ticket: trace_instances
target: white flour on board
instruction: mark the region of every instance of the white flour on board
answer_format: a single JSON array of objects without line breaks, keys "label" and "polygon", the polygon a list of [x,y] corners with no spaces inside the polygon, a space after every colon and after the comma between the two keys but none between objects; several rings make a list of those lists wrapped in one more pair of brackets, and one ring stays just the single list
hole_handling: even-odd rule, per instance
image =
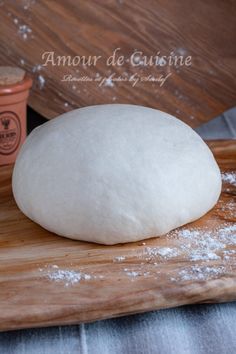
[{"label": "white flour on board", "polygon": [[141,269],[138,271],[132,270],[132,268],[124,268],[125,275],[127,275],[133,282],[134,278],[139,277],[141,276],[146,277],[150,275],[150,272],[148,271],[144,271]]},{"label": "white flour on board", "polygon": [[[173,239],[175,247],[166,247],[148,246],[143,245],[142,249],[138,252],[134,251],[121,255],[115,256],[112,261],[119,264],[120,269],[119,271],[124,273],[131,281],[144,277],[152,277],[157,280],[160,273],[163,277],[163,272],[160,266],[169,260],[176,259],[176,267],[179,266],[178,259],[188,262],[193,262],[193,266],[185,266],[181,267],[176,272],[168,274],[165,270],[164,274],[168,277],[170,281],[192,281],[190,280],[202,281],[218,277],[227,273],[227,267],[235,263],[236,247],[236,224],[230,223],[225,223],[213,230],[206,227],[202,228],[184,228],[170,232],[165,236],[169,239]],[[66,287],[77,284],[96,279],[104,279],[106,276],[102,273],[94,275],[79,270],[60,268],[55,265],[38,268],[49,281],[61,282]],[[140,259],[138,264],[131,265],[129,261],[136,258]],[[220,261],[219,265],[212,265],[211,261]]]},{"label": "white flour on board", "polygon": [[80,281],[85,281],[94,279],[98,278],[101,279],[104,277],[100,276],[96,276],[79,271],[77,271],[69,269],[59,268],[59,266],[57,265],[53,265],[49,266],[45,266],[44,268],[39,268],[39,271],[42,272],[45,277],[52,281],[64,283],[62,284],[67,287],[82,282]]},{"label": "white flour on board", "polygon": [[227,183],[232,184],[230,185],[236,186],[236,172],[225,172],[221,174],[222,180]]},{"label": "white flour on board", "polygon": [[226,272],[226,268],[223,266],[216,267],[210,266],[191,266],[190,269],[184,269],[179,272],[177,278],[171,278],[171,281],[176,281],[183,280],[181,281],[198,280],[204,280],[213,278],[217,278],[220,275]]},{"label": "white flour on board", "polygon": [[125,260],[127,258],[124,256],[118,256],[114,258],[113,261],[114,262],[121,262]]},{"label": "white flour on board", "polygon": [[[235,247],[236,243],[236,224],[228,223],[224,223],[219,228],[211,229],[206,227],[202,228],[184,228],[170,232],[166,237],[170,239],[176,240],[174,247],[154,247],[150,246],[145,248],[137,254],[129,256],[136,257],[142,260],[141,264],[128,269],[124,268],[126,275],[134,279],[141,275],[145,277],[150,275],[154,276],[158,274],[157,270],[163,262],[170,260],[176,259],[176,267],[178,264],[178,259],[193,262],[192,266],[181,267],[174,276],[170,275],[169,278],[172,281],[205,280],[218,277],[226,272],[226,267],[227,263],[232,264],[235,260],[236,249],[229,249],[229,247]],[[219,266],[217,264],[213,266],[211,264],[212,260],[221,262]],[[145,271],[147,264],[152,267],[150,272]],[[204,260],[205,266],[201,265]],[[128,260],[127,253],[125,259]],[[222,266],[222,261],[224,265],[226,266]],[[161,273],[160,268],[159,273]]]},{"label": "white flour on board", "polygon": [[[236,223],[228,221],[223,223],[215,228],[211,225],[202,227],[185,227],[171,231],[165,237],[172,240],[173,247],[163,247],[150,245],[146,246],[146,242],[142,242],[140,250],[133,249],[125,250],[113,258],[113,262],[117,264],[117,271],[125,274],[132,282],[143,277],[151,277],[158,280],[158,277],[165,275],[170,282],[201,281],[218,278],[227,274],[236,263]],[[65,286],[77,284],[96,279],[104,279],[106,276],[102,273],[94,275],[85,273],[81,271],[66,269],[61,269],[56,265],[39,269],[49,280],[57,282],[63,282]],[[235,217],[236,213],[236,205],[234,200],[230,199],[221,206],[221,202],[218,203],[218,210],[222,212],[229,219]],[[226,172],[222,174],[222,180],[226,183],[236,186],[236,172]],[[167,271],[164,264],[170,260],[176,264],[176,270]],[[191,262],[193,263],[189,267],[184,264]],[[135,262],[135,258],[140,260]],[[178,260],[181,259],[181,264]],[[211,264],[214,260],[214,265]]]},{"label": "white flour on board", "polygon": [[229,200],[229,201],[224,203],[224,204],[219,203],[219,210],[223,212],[225,216],[232,218],[236,218],[236,211],[235,202],[233,200]]},{"label": "white flour on board", "polygon": [[146,247],[144,251],[145,256],[146,260],[150,260],[153,259],[158,256],[162,257],[165,259],[167,259],[175,257],[179,255],[179,252],[177,248],[161,247]]}]

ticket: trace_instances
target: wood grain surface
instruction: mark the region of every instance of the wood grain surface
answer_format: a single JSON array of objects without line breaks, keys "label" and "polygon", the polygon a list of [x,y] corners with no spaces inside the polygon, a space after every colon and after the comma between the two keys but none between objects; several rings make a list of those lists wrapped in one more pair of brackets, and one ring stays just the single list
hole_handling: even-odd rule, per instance
[{"label": "wood grain surface", "polygon": [[[37,111],[49,119],[73,108],[104,103],[132,103],[157,108],[172,114],[194,126],[211,119],[234,105],[236,98],[236,49],[235,43],[236,23],[236,1],[221,1],[207,0],[193,1],[135,0],[131,1],[119,0],[93,1],[31,0],[0,0],[0,65],[20,65],[34,77],[34,85],[30,99],[30,105]],[[145,67],[141,61],[136,68],[127,61],[121,66],[108,67],[105,61],[116,48],[122,48],[120,52],[127,60],[136,48],[149,57],[160,51],[160,55],[168,55],[172,52],[178,56],[192,56],[192,66],[167,67],[169,66]],[[108,80],[100,88],[97,82],[62,82],[63,75],[71,75],[76,78],[88,76],[93,80],[97,77],[108,78],[112,75],[130,78],[134,73],[141,77],[166,75],[171,72],[171,75],[162,87],[157,83],[149,82],[141,82],[134,87],[128,82],[116,82],[112,85]],[[42,54],[47,51],[54,51],[56,55],[75,56],[103,56],[96,66],[43,66]]]},{"label": "wood grain surface", "polygon": [[[220,302],[236,300],[236,250],[235,231],[236,209],[236,188],[235,181],[230,179],[236,171],[236,141],[214,141],[209,144],[217,159],[225,177],[221,197],[214,209],[197,221],[160,238],[156,238],[139,242],[113,246],[105,246],[71,240],[57,236],[45,230],[28,219],[18,209],[14,201],[11,190],[11,180],[12,166],[0,167],[0,330],[77,323],[186,304],[206,302]],[[205,259],[204,252],[210,252]],[[189,238],[189,231],[194,238]]]}]

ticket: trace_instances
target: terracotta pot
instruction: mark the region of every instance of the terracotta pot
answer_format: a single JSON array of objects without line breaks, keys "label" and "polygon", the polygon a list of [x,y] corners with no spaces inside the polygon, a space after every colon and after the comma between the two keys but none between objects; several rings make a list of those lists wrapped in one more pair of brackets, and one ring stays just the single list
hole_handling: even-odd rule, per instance
[{"label": "terracotta pot", "polygon": [[29,90],[32,85],[32,79],[26,75],[21,81],[14,84],[8,85],[0,85],[0,165],[3,165],[13,163],[15,160],[20,147],[24,141],[26,137],[26,109],[27,99],[29,95]]}]

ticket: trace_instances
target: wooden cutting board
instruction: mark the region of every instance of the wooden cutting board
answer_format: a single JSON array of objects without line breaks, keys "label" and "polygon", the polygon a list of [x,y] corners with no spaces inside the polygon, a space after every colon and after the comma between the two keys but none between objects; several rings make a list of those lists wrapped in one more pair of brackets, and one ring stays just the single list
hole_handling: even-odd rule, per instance
[{"label": "wooden cutting board", "polygon": [[[137,104],[160,109],[174,115],[183,120],[193,127],[209,120],[235,105],[236,97],[236,48],[235,44],[236,21],[236,7],[234,1],[200,0],[196,1],[180,0],[134,0],[130,1],[118,0],[99,1],[49,0],[26,0],[0,1],[0,65],[19,65],[34,77],[34,85],[30,98],[30,105],[45,117],[51,118],[74,108],[103,103],[124,103]],[[136,48],[149,58],[158,52],[162,55],[169,56],[171,52],[178,56],[192,56],[192,66],[170,66],[157,67],[153,66],[144,67],[141,59],[139,65],[134,67],[127,61]],[[87,66],[51,65],[43,66],[42,54],[47,51],[54,51],[57,56],[102,56],[96,65]],[[172,74],[161,88],[157,82],[143,81],[134,87],[129,82],[123,81],[100,86],[93,80],[98,76],[108,79],[111,74],[125,78],[135,75],[145,78],[151,75],[156,78],[170,73]],[[116,48],[121,48],[119,55],[124,55],[126,60],[123,66],[107,66],[106,61]],[[72,75],[75,79],[88,77],[94,81],[62,81],[64,75]]]},{"label": "wooden cutting board", "polygon": [[187,304],[207,302],[220,302],[236,300],[236,141],[216,141],[208,143],[215,155],[222,170],[223,188],[219,202],[214,209],[201,219],[160,238],[154,238],[146,241],[114,246],[105,246],[70,240],[48,232],[25,217],[16,206],[11,191],[11,180],[12,166],[1,167],[0,172],[0,329],[5,330],[21,328],[69,324],[96,320],[157,309]]}]

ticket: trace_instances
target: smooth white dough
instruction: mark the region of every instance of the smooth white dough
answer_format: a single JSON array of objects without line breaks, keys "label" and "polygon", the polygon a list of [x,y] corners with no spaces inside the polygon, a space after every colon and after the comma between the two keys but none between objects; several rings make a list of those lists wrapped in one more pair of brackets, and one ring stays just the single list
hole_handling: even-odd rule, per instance
[{"label": "smooth white dough", "polygon": [[13,193],[18,206],[26,216],[47,229],[59,235],[75,239],[107,244],[114,244],[135,241],[165,234],[171,230],[201,217],[216,204],[221,191],[221,178],[219,169],[209,148],[197,134],[186,124],[170,115],[160,111],[135,105],[110,104],[81,108],[64,114],[38,127],[29,135],[18,156],[13,173]]}]

